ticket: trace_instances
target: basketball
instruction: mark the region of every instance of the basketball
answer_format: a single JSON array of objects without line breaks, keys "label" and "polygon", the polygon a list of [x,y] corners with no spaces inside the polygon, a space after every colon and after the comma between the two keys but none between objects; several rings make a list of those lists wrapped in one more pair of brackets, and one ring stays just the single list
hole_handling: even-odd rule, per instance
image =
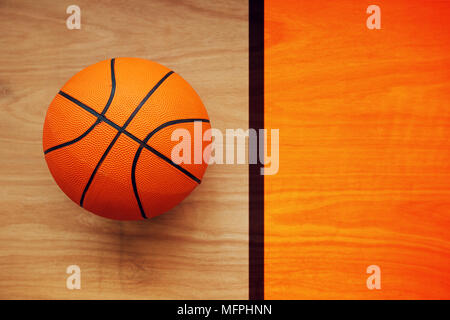
[{"label": "basketball", "polygon": [[[202,134],[210,128],[210,121],[206,110],[200,98],[194,90],[180,75],[157,63],[139,58],[115,58],[94,64],[77,73],[62,87],[48,108],[43,129],[43,149],[48,167],[57,184],[68,197],[82,207],[100,216],[118,220],[142,220],[162,214],[177,205],[199,185],[207,168],[206,157],[198,158],[198,147],[202,155],[207,154],[209,142],[204,141]],[[193,160],[179,163],[171,158],[173,150],[181,140],[172,138],[175,130],[189,133],[192,140],[189,150],[182,150]]]}]

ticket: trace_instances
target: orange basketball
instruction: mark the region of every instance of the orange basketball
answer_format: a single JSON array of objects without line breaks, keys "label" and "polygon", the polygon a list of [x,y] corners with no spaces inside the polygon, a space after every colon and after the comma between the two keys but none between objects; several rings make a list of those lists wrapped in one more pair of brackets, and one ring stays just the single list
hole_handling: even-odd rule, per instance
[{"label": "orange basketball", "polygon": [[[200,135],[210,128],[208,115],[199,97],[194,90],[182,77],[165,67],[149,60],[134,58],[116,58],[91,65],[78,73],[67,82],[53,100],[47,111],[43,133],[43,148],[48,167],[56,182],[66,195],[82,207],[100,216],[121,220],[136,220],[149,218],[163,213],[182,201],[201,181],[207,166],[203,156],[198,162],[198,149],[207,155],[207,144]],[[193,160],[182,162],[172,160],[172,149],[184,139],[173,139],[174,129],[184,129],[192,138],[190,150],[182,150]]]}]

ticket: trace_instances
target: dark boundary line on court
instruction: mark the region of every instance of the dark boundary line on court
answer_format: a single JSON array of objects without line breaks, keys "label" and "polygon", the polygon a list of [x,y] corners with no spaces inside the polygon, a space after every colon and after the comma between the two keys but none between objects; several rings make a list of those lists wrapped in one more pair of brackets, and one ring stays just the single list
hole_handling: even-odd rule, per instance
[{"label": "dark boundary line on court", "polygon": [[[264,299],[264,177],[261,173],[262,164],[258,163],[249,165],[249,300],[260,300]],[[264,128],[264,0],[250,0],[249,3],[249,127],[258,130]]]}]

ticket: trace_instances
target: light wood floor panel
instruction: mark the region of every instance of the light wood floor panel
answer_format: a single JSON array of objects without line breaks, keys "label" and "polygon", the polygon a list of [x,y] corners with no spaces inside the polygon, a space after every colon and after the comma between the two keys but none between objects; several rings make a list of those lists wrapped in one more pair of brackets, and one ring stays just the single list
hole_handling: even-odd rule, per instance
[{"label": "light wood floor panel", "polygon": [[[133,56],[151,59],[165,65],[181,75],[197,90],[208,110],[214,128],[246,128],[248,124],[248,6],[246,1],[76,1],[81,9],[82,30],[68,30],[65,24],[67,8],[73,1],[0,1],[0,106],[2,114],[0,118],[0,262],[0,298],[48,298],[52,299],[105,298],[147,299],[160,298],[210,299],[215,298],[248,298],[248,166],[213,165],[209,167],[202,183],[183,203],[168,213],[146,222],[120,222],[107,220],[91,214],[71,202],[55,184],[46,166],[41,143],[43,122],[47,107],[62,85],[74,74],[83,68],[98,61],[115,57]],[[80,265],[82,274],[82,290],[66,290],[66,267],[72,264]]]}]

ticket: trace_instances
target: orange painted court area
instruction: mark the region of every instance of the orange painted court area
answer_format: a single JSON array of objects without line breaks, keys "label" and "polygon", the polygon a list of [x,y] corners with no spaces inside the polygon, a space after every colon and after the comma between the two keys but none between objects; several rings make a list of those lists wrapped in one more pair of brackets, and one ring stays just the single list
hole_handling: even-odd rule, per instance
[{"label": "orange painted court area", "polygon": [[[381,30],[369,30],[366,26],[366,9],[371,3],[363,1],[283,1],[267,0],[265,7],[265,128],[280,128],[280,167],[278,175],[265,176],[265,299],[447,299],[450,291],[450,64],[450,1],[376,1],[381,10]],[[368,290],[366,286],[366,267],[377,264],[381,269],[381,290]]]}]

